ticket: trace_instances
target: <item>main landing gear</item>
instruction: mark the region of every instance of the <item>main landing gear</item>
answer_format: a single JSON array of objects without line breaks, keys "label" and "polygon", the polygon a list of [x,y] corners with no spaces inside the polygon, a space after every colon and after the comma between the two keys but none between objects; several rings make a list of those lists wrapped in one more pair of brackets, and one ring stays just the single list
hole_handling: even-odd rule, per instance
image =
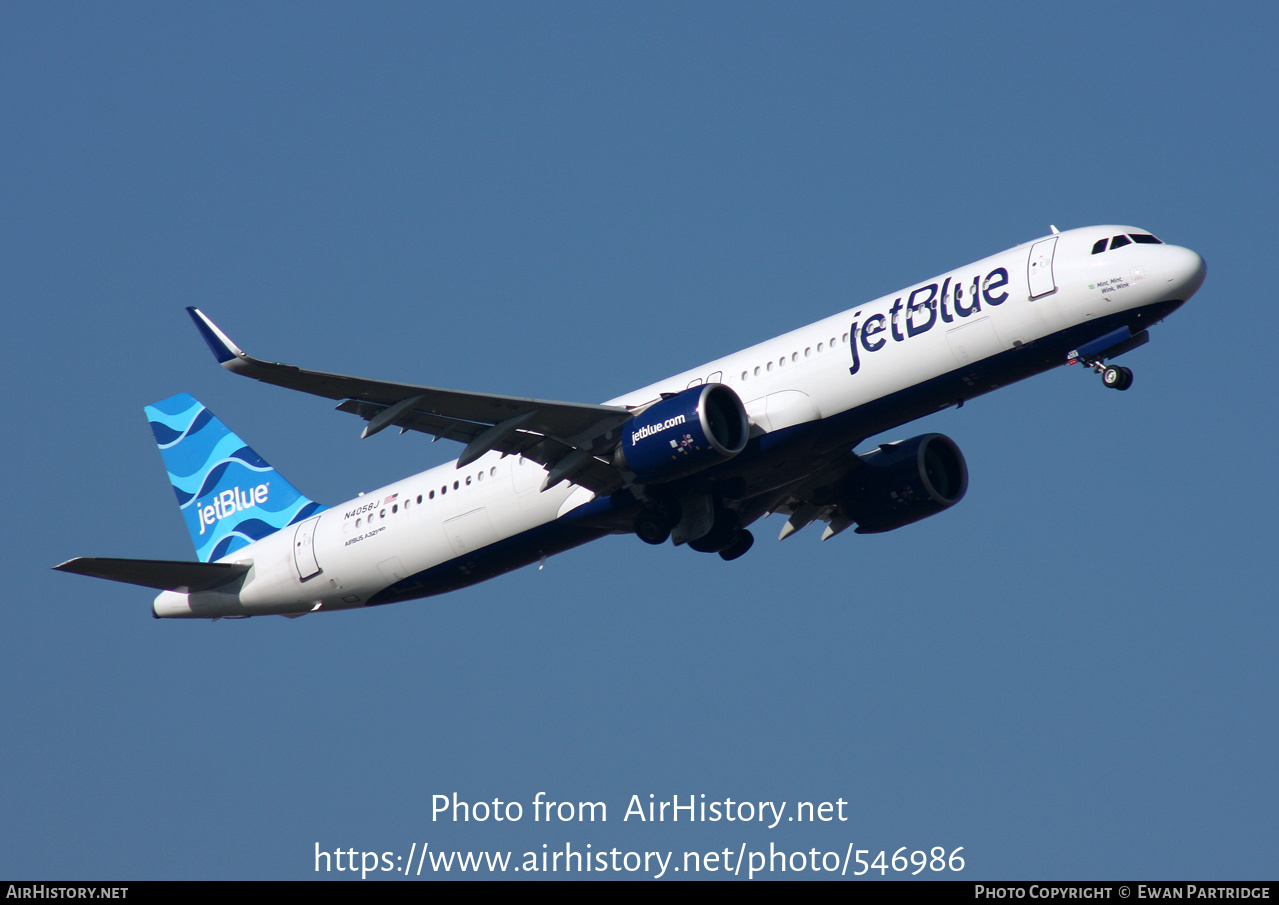
[{"label": "main landing gear", "polygon": [[745,529],[736,527],[736,516],[726,512],[717,517],[714,528],[700,538],[688,541],[689,548],[697,552],[710,553],[718,553],[720,557],[726,561],[732,561],[744,555],[752,546],[754,542],[753,534]]},{"label": "main landing gear", "polygon": [[653,545],[663,545],[669,537],[673,526],[671,520],[663,514],[647,508],[636,517],[633,527],[635,534],[644,542]]},{"label": "main landing gear", "polygon": [[732,561],[744,555],[753,545],[755,539],[749,530],[740,529],[728,546],[718,551],[720,557],[726,561]]},{"label": "main landing gear", "polygon": [[[698,552],[717,553],[726,561],[732,561],[744,555],[754,544],[753,535],[746,529],[737,527],[737,515],[726,510],[719,509],[709,527],[700,537],[686,541],[689,548]],[[643,542],[654,545],[661,545],[669,539],[675,526],[675,522],[670,513],[647,507],[636,517],[632,527],[634,532]]]}]

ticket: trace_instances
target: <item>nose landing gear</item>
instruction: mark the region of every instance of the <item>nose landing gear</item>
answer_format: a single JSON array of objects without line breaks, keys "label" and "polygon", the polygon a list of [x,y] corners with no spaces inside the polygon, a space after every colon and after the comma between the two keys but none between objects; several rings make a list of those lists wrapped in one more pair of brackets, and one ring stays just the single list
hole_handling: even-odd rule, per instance
[{"label": "nose landing gear", "polygon": [[1122,391],[1127,389],[1133,384],[1133,373],[1130,369],[1121,366],[1105,365],[1101,358],[1090,358],[1081,356],[1077,350],[1067,355],[1067,363],[1071,365],[1082,364],[1101,376],[1103,385],[1109,388]]},{"label": "nose landing gear", "polygon": [[1133,374],[1131,370],[1125,367],[1115,366],[1109,366],[1103,367],[1095,366],[1093,370],[1101,370],[1102,382],[1106,387],[1118,390],[1126,390],[1133,384]]}]

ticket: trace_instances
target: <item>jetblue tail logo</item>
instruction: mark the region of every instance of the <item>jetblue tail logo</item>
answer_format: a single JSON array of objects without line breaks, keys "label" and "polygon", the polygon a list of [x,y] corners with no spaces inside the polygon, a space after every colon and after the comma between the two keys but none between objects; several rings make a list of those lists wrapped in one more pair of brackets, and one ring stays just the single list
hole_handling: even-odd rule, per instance
[{"label": "jetblue tail logo", "polygon": [[247,492],[237,487],[224,491],[213,498],[212,504],[201,507],[199,511],[200,533],[203,537],[206,526],[212,526],[218,521],[229,516],[267,501],[269,493],[269,483],[258,485]]},{"label": "jetblue tail logo", "polygon": [[200,561],[211,562],[293,523],[301,522],[324,508],[301,494],[190,394],[179,394],[146,407],[145,409]]}]

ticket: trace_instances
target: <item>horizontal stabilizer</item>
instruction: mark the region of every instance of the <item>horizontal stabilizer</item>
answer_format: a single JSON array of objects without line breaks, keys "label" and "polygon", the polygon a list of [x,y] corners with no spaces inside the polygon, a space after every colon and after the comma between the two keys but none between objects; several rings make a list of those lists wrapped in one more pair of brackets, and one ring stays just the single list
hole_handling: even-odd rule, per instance
[{"label": "horizontal stabilizer", "polygon": [[158,589],[179,591],[187,593],[208,590],[228,583],[247,573],[252,566],[245,564],[133,559],[79,557],[56,566],[56,570]]}]

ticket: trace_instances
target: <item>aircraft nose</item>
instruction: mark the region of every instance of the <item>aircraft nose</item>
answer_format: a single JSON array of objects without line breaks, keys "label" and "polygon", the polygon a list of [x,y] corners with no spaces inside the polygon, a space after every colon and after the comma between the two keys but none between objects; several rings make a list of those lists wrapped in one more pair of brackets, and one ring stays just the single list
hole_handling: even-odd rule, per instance
[{"label": "aircraft nose", "polygon": [[1168,259],[1167,270],[1169,288],[1175,291],[1176,295],[1183,300],[1188,298],[1200,288],[1206,276],[1206,264],[1199,254],[1188,248],[1177,246],[1164,246]]}]

